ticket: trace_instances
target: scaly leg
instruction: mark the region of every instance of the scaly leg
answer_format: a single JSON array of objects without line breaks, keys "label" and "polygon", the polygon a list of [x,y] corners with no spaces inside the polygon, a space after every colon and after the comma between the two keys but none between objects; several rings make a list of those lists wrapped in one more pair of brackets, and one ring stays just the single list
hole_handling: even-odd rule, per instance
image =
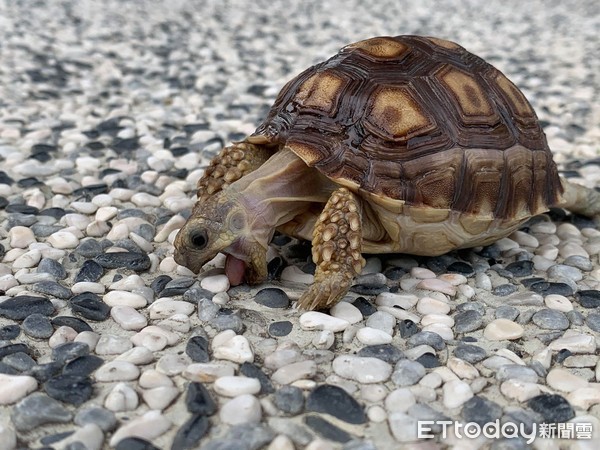
[{"label": "scaly leg", "polygon": [[568,181],[563,178],[562,183],[564,190],[562,200],[557,206],[561,207],[576,213],[595,219],[596,223],[600,223],[600,192]]},{"label": "scaly leg", "polygon": [[323,309],[333,306],[346,294],[351,285],[353,278],[360,273],[366,262],[361,254],[362,240],[362,231],[360,206],[355,195],[345,188],[340,188],[333,192],[318,220],[313,233],[312,252],[313,260],[317,266],[315,274],[314,282],[298,301],[298,306],[303,309]]},{"label": "scaly leg", "polygon": [[245,142],[240,142],[226,147],[211,161],[204,174],[197,184],[197,196],[200,204],[209,197],[258,168],[273,154],[264,146],[252,144]]}]

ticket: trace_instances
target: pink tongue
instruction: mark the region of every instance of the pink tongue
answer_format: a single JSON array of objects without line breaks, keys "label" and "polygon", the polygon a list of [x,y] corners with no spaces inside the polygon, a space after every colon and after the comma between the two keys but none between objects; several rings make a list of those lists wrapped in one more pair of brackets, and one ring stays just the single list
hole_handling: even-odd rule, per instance
[{"label": "pink tongue", "polygon": [[240,285],[243,281],[245,269],[245,262],[231,255],[229,253],[226,258],[225,269],[226,276],[227,276],[231,285],[234,286]]}]

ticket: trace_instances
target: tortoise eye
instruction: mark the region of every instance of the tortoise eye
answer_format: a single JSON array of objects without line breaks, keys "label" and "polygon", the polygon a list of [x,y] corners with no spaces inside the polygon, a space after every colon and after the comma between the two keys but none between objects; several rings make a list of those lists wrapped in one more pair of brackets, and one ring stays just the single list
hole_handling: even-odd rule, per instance
[{"label": "tortoise eye", "polygon": [[208,238],[207,233],[204,229],[200,231],[196,231],[191,234],[190,238],[192,245],[198,249],[202,249],[206,246],[208,242]]}]

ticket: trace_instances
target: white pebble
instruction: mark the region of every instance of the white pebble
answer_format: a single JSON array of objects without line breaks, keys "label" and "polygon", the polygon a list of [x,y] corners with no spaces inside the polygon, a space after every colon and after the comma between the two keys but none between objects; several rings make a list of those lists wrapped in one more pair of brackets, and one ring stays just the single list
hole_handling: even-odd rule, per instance
[{"label": "white pebble", "polygon": [[151,410],[162,410],[169,406],[177,397],[179,395],[179,391],[176,387],[168,386],[161,386],[148,389],[142,391],[142,398]]},{"label": "white pebble", "polygon": [[413,267],[410,271],[410,275],[415,278],[422,279],[429,279],[436,278],[436,276],[434,272],[428,269],[420,267]]},{"label": "white pebble", "polygon": [[39,249],[34,249],[24,253],[20,256],[16,258],[12,264],[12,267],[15,269],[30,268],[36,266],[40,262],[42,255]]},{"label": "white pebble", "polygon": [[130,411],[134,410],[138,407],[139,401],[138,395],[133,388],[125,383],[117,383],[111,390],[106,397],[104,403],[105,408],[111,411],[116,412]]},{"label": "white pebble", "polygon": [[271,377],[272,380],[279,384],[290,384],[300,379],[310,378],[316,374],[317,366],[315,362],[311,360],[305,360],[284,366],[275,371]]},{"label": "white pebble", "polygon": [[410,389],[405,387],[396,389],[387,396],[385,400],[385,408],[388,413],[399,412],[405,412],[417,402],[414,395]]},{"label": "white pebble", "polygon": [[567,401],[572,405],[585,411],[594,405],[600,404],[600,386],[597,384],[586,387],[579,388],[569,393],[566,397]]},{"label": "white pebble", "polygon": [[446,363],[447,367],[453,371],[459,378],[472,380],[480,376],[479,371],[471,364],[461,359],[454,357],[450,357]]},{"label": "white pebble", "polygon": [[183,373],[182,372],[183,377],[189,380],[199,382],[212,382],[221,377],[234,375],[234,366],[223,363],[195,363],[187,366]]},{"label": "white pebble", "polygon": [[509,379],[500,384],[500,392],[506,397],[510,399],[514,399],[520,402],[524,402],[538,395],[542,392],[536,383],[528,382],[516,379]]},{"label": "white pebble", "polygon": [[202,288],[207,290],[213,293],[225,292],[230,288],[230,284],[229,280],[226,275],[222,274],[217,275],[212,275],[202,279],[200,283]]},{"label": "white pebble", "polygon": [[338,375],[345,378],[357,381],[361,383],[380,383],[388,380],[392,372],[392,366],[386,362],[377,358],[369,357],[361,357],[350,355],[342,355],[335,358],[332,365],[333,371]]},{"label": "white pebble", "polygon": [[91,352],[95,351],[96,346],[101,336],[97,333],[92,331],[83,331],[78,334],[74,340],[74,342],[81,342],[87,344]]},{"label": "white pebble", "polygon": [[82,293],[87,292],[98,294],[104,294],[105,290],[105,286],[101,283],[89,282],[77,282],[71,286],[71,290],[73,294],[77,295]]},{"label": "white pebble", "polygon": [[258,379],[240,376],[227,376],[219,378],[214,382],[213,387],[216,394],[228,397],[236,397],[245,394],[258,394],[262,388]]},{"label": "white pebble", "polygon": [[139,192],[132,195],[130,201],[140,208],[145,207],[157,207],[161,206],[161,200],[157,197],[143,192]]},{"label": "white pebble", "polygon": [[304,273],[301,269],[294,265],[291,265],[284,268],[280,276],[281,281],[285,281],[296,282],[306,284],[312,284],[314,281],[314,276],[311,274]]},{"label": "white pebble", "polygon": [[140,371],[138,367],[130,362],[119,360],[115,360],[106,363],[96,370],[94,374],[95,379],[100,382],[129,381],[135,380],[140,376]]},{"label": "white pebble", "polygon": [[473,393],[470,387],[466,382],[459,380],[452,380],[445,383],[442,388],[443,396],[443,403],[446,408],[456,408],[461,406],[468,400],[473,397]]},{"label": "white pebble", "polygon": [[60,249],[71,249],[76,248],[79,244],[79,239],[73,233],[65,231],[57,231],[49,236],[46,240],[52,247]]},{"label": "white pebble", "polygon": [[193,313],[196,308],[194,304],[185,301],[175,300],[168,298],[160,299],[151,304],[148,309],[150,313],[150,319],[162,319],[170,317],[176,314],[183,314],[187,316]]},{"label": "white pebble", "polygon": [[550,343],[549,347],[551,350],[558,351],[563,349],[567,349],[573,353],[584,353],[595,354],[597,345],[594,336],[582,333],[572,330],[567,330],[562,337],[555,340]]},{"label": "white pebble", "polygon": [[502,340],[512,340],[517,339],[523,336],[524,330],[522,326],[507,319],[499,318],[501,319],[496,319],[487,325],[484,330],[484,338],[495,341]]},{"label": "white pebble", "polygon": [[545,297],[544,300],[545,303],[548,308],[557,310],[563,312],[568,312],[573,310],[573,306],[570,300],[566,297],[561,295],[555,294],[550,294]]},{"label": "white pebble", "polygon": [[444,293],[453,297],[456,293],[456,287],[449,283],[443,280],[439,279],[434,279],[429,278],[421,281],[417,284],[416,288],[422,289],[440,292]]},{"label": "white pebble", "polygon": [[153,410],[147,412],[142,416],[131,420],[123,425],[115,432],[110,440],[110,446],[115,447],[118,442],[127,437],[139,437],[147,441],[151,442],[156,438],[164,433],[171,428],[172,424],[165,414],[164,416],[161,411]]},{"label": "white pebble", "polygon": [[330,315],[315,311],[304,312],[300,317],[299,321],[301,328],[308,331],[313,330],[329,330],[335,332],[343,331],[350,326],[349,322],[345,320],[330,316]]},{"label": "white pebble", "polygon": [[387,344],[392,342],[392,336],[386,332],[375,328],[367,327],[363,327],[358,330],[356,334],[356,338],[364,345],[374,345]]},{"label": "white pebble", "polygon": [[154,355],[151,351],[144,347],[133,347],[117,356],[115,360],[121,360],[130,362],[137,365],[145,365],[151,363],[154,359]]},{"label": "white pebble", "polygon": [[331,316],[344,320],[352,324],[360,322],[363,318],[363,316],[359,309],[350,303],[343,301],[336,304],[331,308],[329,312]]},{"label": "white pebble", "polygon": [[219,416],[222,423],[229,425],[236,425],[248,423],[259,423],[262,416],[262,412],[260,403],[258,399],[252,395],[248,394],[244,394],[234,398],[222,406],[219,412]]},{"label": "white pebble", "polygon": [[131,349],[132,345],[130,339],[124,336],[120,336],[107,333],[103,333],[100,337],[96,346],[95,352],[99,355],[119,355]]},{"label": "white pebble", "polygon": [[326,350],[332,347],[335,341],[335,335],[333,331],[327,330],[319,330],[315,335],[311,342],[315,348],[320,349]]},{"label": "white pebble", "polygon": [[128,306],[137,309],[145,307],[147,304],[147,300],[141,295],[126,291],[115,290],[109,292],[104,295],[103,300],[106,304],[112,307],[117,306]]},{"label": "white pebble", "polygon": [[56,329],[52,336],[48,339],[48,344],[50,348],[54,348],[64,343],[71,342],[76,338],[78,333],[72,328],[67,326],[61,326]]},{"label": "white pebble", "polygon": [[447,302],[433,298],[429,297],[423,297],[418,301],[417,306],[417,310],[419,313],[424,315],[429,314],[439,314],[444,315],[450,313],[450,306]]},{"label": "white pebble", "polygon": [[589,383],[588,381],[574,374],[568,370],[560,367],[555,367],[548,372],[546,379],[547,384],[554,389],[565,392],[571,392],[577,389],[588,387]]},{"label": "white pebble", "polygon": [[249,342],[244,336],[236,335],[221,345],[214,349],[213,356],[217,359],[223,359],[239,363],[250,362],[254,362],[254,354]]},{"label": "white pebble", "polygon": [[113,307],[112,306],[110,313],[112,318],[125,330],[139,330],[143,328],[147,325],[147,320],[144,315],[143,315],[133,308],[125,305],[118,305]]},{"label": "white pebble", "polygon": [[33,232],[30,228],[22,226],[15,226],[10,229],[8,233],[9,237],[9,244],[11,248],[19,248],[23,249],[28,247],[32,243],[36,242],[35,236]]},{"label": "white pebble", "polygon": [[409,309],[416,305],[418,301],[418,297],[416,295],[408,294],[400,294],[388,292],[384,292],[377,295],[375,302],[377,306],[399,307],[405,309]]},{"label": "white pebble", "polygon": [[14,403],[18,401],[30,393],[36,390],[38,384],[36,379],[30,376],[22,375],[12,375],[0,373],[0,405],[6,405]]}]

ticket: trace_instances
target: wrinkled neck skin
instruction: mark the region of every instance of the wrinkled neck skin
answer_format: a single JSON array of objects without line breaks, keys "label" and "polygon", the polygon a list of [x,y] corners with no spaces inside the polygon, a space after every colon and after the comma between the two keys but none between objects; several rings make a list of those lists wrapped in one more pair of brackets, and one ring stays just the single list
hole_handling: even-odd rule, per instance
[{"label": "wrinkled neck skin", "polygon": [[[335,186],[331,181],[316,169],[308,167],[301,159],[290,150],[284,148],[276,153],[259,168],[227,187],[228,194],[238,202],[247,212],[248,227],[251,231],[252,237],[258,243],[266,249],[277,227],[289,221],[309,208],[312,203],[326,203]],[[235,254],[237,249],[232,248],[230,253]]]}]

